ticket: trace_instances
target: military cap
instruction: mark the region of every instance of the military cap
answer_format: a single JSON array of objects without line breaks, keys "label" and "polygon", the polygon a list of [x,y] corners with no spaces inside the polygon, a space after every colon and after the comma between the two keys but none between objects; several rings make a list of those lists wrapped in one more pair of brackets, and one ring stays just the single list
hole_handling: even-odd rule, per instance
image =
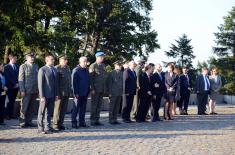
[{"label": "military cap", "polygon": [[115,64],[119,65],[122,65],[122,63],[119,59],[118,61],[116,61],[112,64],[117,65]]},{"label": "military cap", "polygon": [[61,55],[57,58],[62,59],[63,59],[67,60],[68,59],[67,55],[63,54]]},{"label": "military cap", "polygon": [[101,56],[105,56],[104,52],[100,51],[96,52],[95,56],[97,57]]},{"label": "military cap", "polygon": [[28,56],[35,57],[36,54],[32,51],[30,51],[26,53],[25,56]]}]

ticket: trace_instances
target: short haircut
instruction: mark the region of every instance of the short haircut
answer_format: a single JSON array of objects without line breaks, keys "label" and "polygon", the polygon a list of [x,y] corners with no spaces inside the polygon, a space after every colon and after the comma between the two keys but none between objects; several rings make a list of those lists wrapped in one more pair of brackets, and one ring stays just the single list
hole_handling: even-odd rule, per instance
[{"label": "short haircut", "polygon": [[153,67],[156,65],[152,63],[147,64]]},{"label": "short haircut", "polygon": [[83,56],[79,58],[79,63],[80,63],[84,60],[88,61],[87,60],[87,57]]},{"label": "short haircut", "polygon": [[17,56],[13,53],[12,53],[8,54],[9,59],[10,58],[15,57]]},{"label": "short haircut", "polygon": [[154,67],[150,64],[149,64],[145,66],[144,70],[146,71],[150,69],[152,67]]},{"label": "short haircut", "polygon": [[206,67],[202,67],[202,71],[207,70],[209,69]]},{"label": "short haircut", "polygon": [[45,62],[47,58],[52,57],[54,58],[55,57],[51,54],[47,54],[45,57]]}]

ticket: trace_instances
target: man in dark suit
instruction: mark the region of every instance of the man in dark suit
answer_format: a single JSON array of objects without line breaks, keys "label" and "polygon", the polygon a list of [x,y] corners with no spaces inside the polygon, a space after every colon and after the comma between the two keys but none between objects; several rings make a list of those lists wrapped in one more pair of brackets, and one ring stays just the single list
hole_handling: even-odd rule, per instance
[{"label": "man in dark suit", "polygon": [[137,111],[136,121],[139,122],[144,122],[146,121],[146,117],[150,106],[152,94],[151,89],[151,78],[153,70],[153,66],[151,65],[147,65],[145,68],[145,72],[143,72],[140,76],[139,83],[140,88],[139,92],[140,98],[140,102],[138,106]]},{"label": "man in dark suit", "polygon": [[72,74],[72,86],[73,92],[75,99],[75,101],[73,105],[72,114],[72,128],[78,128],[77,121],[77,115],[79,112],[79,127],[88,127],[85,122],[85,114],[86,110],[87,100],[89,93],[90,84],[89,75],[89,71],[87,68],[87,58],[85,57],[80,57],[79,61],[79,65],[75,68],[73,69]]},{"label": "man in dark suit", "polygon": [[136,74],[134,70],[136,66],[136,63],[134,61],[130,61],[132,62],[129,62],[129,69],[128,69],[125,71],[127,76],[125,80],[125,90],[126,98],[126,102],[124,102],[124,104],[122,108],[122,114],[123,122],[127,123],[131,123],[130,115],[133,104],[134,95],[136,94],[136,90],[137,86],[136,81],[137,79]]},{"label": "man in dark suit", "polygon": [[197,77],[196,84],[196,89],[198,104],[198,115],[207,115],[206,110],[206,105],[208,102],[208,96],[210,88],[210,84],[208,76],[208,70],[205,66],[203,69],[202,67],[202,74]]},{"label": "man in dark suit", "polygon": [[155,73],[152,75],[151,80],[152,98],[151,115],[151,121],[153,122],[157,121],[161,121],[159,115],[159,111],[161,104],[161,100],[166,89],[165,86],[164,73],[162,71],[162,66],[160,64],[156,64],[155,69]]},{"label": "man in dark suit", "polygon": [[7,104],[6,111],[6,117],[7,119],[14,118],[14,106],[17,94],[18,94],[19,86],[18,78],[19,72],[19,68],[16,63],[17,61],[17,56],[13,54],[9,54],[9,60],[10,60],[8,64],[4,66],[4,72],[6,80],[6,86],[8,89],[7,94],[9,101]]},{"label": "man in dark suit", "polygon": [[[55,99],[57,101],[59,98],[58,93],[59,95],[58,88],[58,81],[57,72],[54,66],[54,57],[51,55],[49,55],[45,57],[46,65],[40,68],[38,74],[38,88],[39,92],[40,102],[38,113],[38,132],[41,133],[46,134],[50,133],[54,131],[51,127],[51,116],[53,111]],[[45,119],[45,124],[43,124],[43,119]]]},{"label": "man in dark suit", "polygon": [[[187,67],[183,67],[182,69],[183,73],[184,74],[180,75],[179,79],[180,91],[180,97],[179,106],[180,114],[183,115],[188,115],[188,111],[187,113],[189,101],[190,95],[191,89],[192,91],[192,86],[191,79],[188,75],[188,69]],[[184,108],[183,110],[183,106],[184,104]]]}]

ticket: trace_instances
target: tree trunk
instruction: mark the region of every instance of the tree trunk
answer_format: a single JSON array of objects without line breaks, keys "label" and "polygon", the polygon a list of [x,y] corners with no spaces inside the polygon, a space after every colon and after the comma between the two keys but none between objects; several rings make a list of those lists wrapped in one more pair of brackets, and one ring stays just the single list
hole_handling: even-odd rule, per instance
[{"label": "tree trunk", "polygon": [[8,62],[8,56],[11,50],[11,48],[7,46],[5,48],[4,59],[4,63],[7,64]]}]

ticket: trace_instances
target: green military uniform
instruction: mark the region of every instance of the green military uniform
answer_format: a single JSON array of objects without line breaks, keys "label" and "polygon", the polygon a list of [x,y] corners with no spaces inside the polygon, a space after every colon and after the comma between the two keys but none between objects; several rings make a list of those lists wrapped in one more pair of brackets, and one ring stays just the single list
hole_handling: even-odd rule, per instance
[{"label": "green military uniform", "polygon": [[123,72],[119,70],[114,70],[109,74],[108,81],[108,91],[110,99],[109,114],[109,122],[111,123],[115,123],[117,122],[117,118],[118,110],[119,110],[122,99],[123,91]]},{"label": "green military uniform", "polygon": [[38,95],[38,85],[37,81],[38,67],[36,64],[30,64],[26,62],[20,66],[19,73],[19,78],[18,76],[20,92],[24,92],[25,94],[25,96],[23,96],[21,102],[20,115],[20,119],[19,119],[21,127],[22,126],[30,126],[32,123],[32,118],[33,118],[36,99]]},{"label": "green military uniform", "polygon": [[53,128],[57,128],[60,129],[64,128],[63,124],[65,115],[67,110],[68,102],[71,91],[71,71],[69,67],[67,65],[63,67],[60,65],[55,66],[56,70],[57,69],[58,76],[58,80],[59,98],[60,96],[59,100],[56,101],[55,104],[53,116]]},{"label": "green military uniform", "polygon": [[132,107],[131,114],[131,118],[135,119],[137,112],[138,105],[140,100],[139,99],[139,89],[138,91],[139,86],[139,82],[140,76],[143,72],[141,66],[139,65],[137,65],[135,69],[136,74],[137,78],[137,91],[135,96],[134,97],[133,106]]},{"label": "green military uniform", "polygon": [[93,94],[91,94],[91,117],[90,115],[91,124],[94,124],[99,122],[100,114],[100,110],[103,98],[104,93],[105,91],[105,87],[106,75],[105,66],[103,63],[99,64],[95,62],[96,63],[91,64],[89,68],[90,75],[90,79],[91,91],[95,91],[95,93]]}]

